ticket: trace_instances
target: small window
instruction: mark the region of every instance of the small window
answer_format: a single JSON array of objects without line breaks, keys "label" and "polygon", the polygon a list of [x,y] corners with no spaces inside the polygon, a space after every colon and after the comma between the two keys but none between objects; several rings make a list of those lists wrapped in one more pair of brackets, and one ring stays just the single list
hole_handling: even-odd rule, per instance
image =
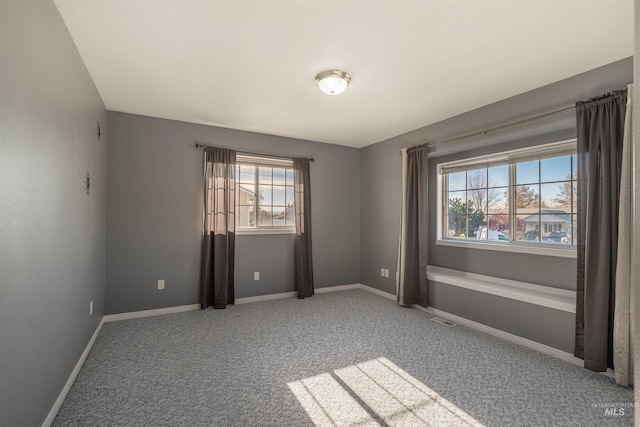
[{"label": "small window", "polygon": [[576,200],[576,140],[452,162],[438,165],[440,180],[439,222],[441,226],[439,241],[450,241],[497,244],[511,246],[565,247],[570,250],[575,243],[575,236],[577,205]]},{"label": "small window", "polygon": [[294,177],[292,161],[286,160],[238,155],[236,161],[236,229],[240,232],[295,232],[294,191]]}]

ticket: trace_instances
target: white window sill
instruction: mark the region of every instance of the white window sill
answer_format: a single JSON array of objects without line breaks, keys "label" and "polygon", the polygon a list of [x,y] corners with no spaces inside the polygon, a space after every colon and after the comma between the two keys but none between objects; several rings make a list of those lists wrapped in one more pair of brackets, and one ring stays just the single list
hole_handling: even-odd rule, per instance
[{"label": "white window sill", "polygon": [[575,313],[576,307],[576,291],[556,288],[523,282],[488,276],[429,265],[427,269],[427,277],[430,281],[463,288],[538,305],[571,313]]},{"label": "white window sill", "polygon": [[295,229],[279,228],[264,228],[262,229],[236,229],[236,235],[240,236],[245,235],[285,235],[296,234]]},{"label": "white window sill", "polygon": [[560,245],[546,244],[526,245],[527,244],[514,242],[506,243],[487,241],[459,240],[449,239],[437,239],[436,245],[458,247],[474,249],[490,250],[517,253],[521,253],[557,257],[576,258],[576,246],[558,247]]}]

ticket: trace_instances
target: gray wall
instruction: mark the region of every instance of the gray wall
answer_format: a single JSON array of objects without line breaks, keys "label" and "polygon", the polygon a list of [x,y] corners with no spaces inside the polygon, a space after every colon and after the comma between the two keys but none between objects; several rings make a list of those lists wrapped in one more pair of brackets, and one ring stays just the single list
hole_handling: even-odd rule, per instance
[{"label": "gray wall", "polygon": [[[361,156],[361,283],[395,294],[395,279],[401,196],[401,166],[400,149],[427,142],[445,139],[496,126],[572,105],[578,101],[616,89],[623,89],[633,78],[632,57],[588,72],[469,112],[362,149]],[[440,147],[431,154],[429,192],[431,201],[429,208],[429,264],[443,267],[568,289],[575,289],[575,259],[440,246],[435,245],[436,226],[435,179],[435,165],[440,162],[575,137],[575,119],[572,113],[509,130]],[[520,302],[492,296],[479,297],[477,292],[462,289],[456,290],[441,284],[429,283],[432,296],[431,306],[570,352],[573,346],[573,316],[556,312],[553,323],[542,319],[548,316],[548,310],[541,307],[522,308]],[[390,279],[380,277],[380,267],[391,268]],[[513,317],[518,308],[531,313]],[[532,331],[530,318],[540,319]]]},{"label": "gray wall", "polygon": [[[55,6],[52,1],[0,1],[0,426],[38,426],[42,424],[95,330],[104,311],[107,115],[100,97]],[[91,173],[93,188],[91,195],[84,195],[84,178],[86,170]],[[96,140],[96,124],[100,119],[103,132],[101,143]],[[94,315],[89,315],[89,300],[94,300]]]},{"label": "gray wall", "polygon": [[[109,112],[110,140],[108,151],[107,256],[107,284],[106,313],[127,312],[198,303],[201,232],[201,189],[202,151],[194,148],[194,141],[230,148],[287,156],[314,156],[316,161],[311,165],[314,272],[316,288],[359,282],[360,248],[360,191],[359,150],[340,146],[127,114]],[[236,237],[236,297],[245,297],[293,291],[293,235],[253,235]],[[157,279],[166,279],[166,290],[157,291]],[[253,271],[260,271],[260,281],[253,281]]]}]

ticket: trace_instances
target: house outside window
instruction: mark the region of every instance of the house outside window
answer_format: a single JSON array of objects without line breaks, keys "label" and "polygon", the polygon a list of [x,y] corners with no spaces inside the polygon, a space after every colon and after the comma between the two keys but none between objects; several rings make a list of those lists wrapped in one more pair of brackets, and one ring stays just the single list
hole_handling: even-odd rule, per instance
[{"label": "house outside window", "polygon": [[[519,252],[545,253],[546,248],[550,255],[554,249],[564,249],[560,256],[575,256],[575,235],[577,207],[576,198],[576,140],[568,141],[438,164],[439,179],[438,244],[462,246],[494,245],[486,248]],[[566,250],[572,251],[573,255],[567,255]]]}]

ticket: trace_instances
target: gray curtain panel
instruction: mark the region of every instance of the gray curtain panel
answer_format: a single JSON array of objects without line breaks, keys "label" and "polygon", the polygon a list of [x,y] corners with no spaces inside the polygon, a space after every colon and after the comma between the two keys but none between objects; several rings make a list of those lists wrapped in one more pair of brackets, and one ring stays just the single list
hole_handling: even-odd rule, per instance
[{"label": "gray curtain panel", "polygon": [[200,300],[202,309],[212,306],[216,308],[226,308],[227,304],[234,304],[234,266],[235,244],[235,187],[236,153],[232,150],[210,147],[206,147],[204,153],[204,222],[202,246]]},{"label": "gray curtain panel", "polygon": [[312,249],[311,216],[310,168],[310,163],[309,159],[303,159],[293,158],[294,178],[294,194],[295,216],[296,235],[295,242],[295,279],[297,292],[300,299],[310,297],[314,294],[313,268]]},{"label": "gray curtain panel", "polygon": [[576,104],[578,167],[577,192],[578,211],[577,220],[577,287],[575,356],[584,359],[584,367],[596,371],[604,371],[609,367],[613,367],[613,324],[615,293],[615,273],[617,258],[618,218],[625,113],[626,109],[626,91],[619,91]]},{"label": "gray curtain panel", "polygon": [[427,240],[428,236],[427,227],[428,219],[427,215],[428,183],[428,147],[415,147],[403,152],[403,174],[404,178],[401,234],[398,266],[397,299],[399,304],[404,305],[418,304],[427,308],[427,274],[428,256],[427,251],[428,245]]},{"label": "gray curtain panel", "polygon": [[616,270],[613,351],[615,374],[616,383],[625,386],[633,384],[634,363],[633,356],[634,330],[631,317],[635,309],[634,301],[637,286],[633,286],[632,268],[634,259],[633,248],[633,205],[634,201],[633,186],[633,176],[632,99],[633,85],[629,84],[627,92],[627,103],[623,144],[618,230],[618,245]]}]

